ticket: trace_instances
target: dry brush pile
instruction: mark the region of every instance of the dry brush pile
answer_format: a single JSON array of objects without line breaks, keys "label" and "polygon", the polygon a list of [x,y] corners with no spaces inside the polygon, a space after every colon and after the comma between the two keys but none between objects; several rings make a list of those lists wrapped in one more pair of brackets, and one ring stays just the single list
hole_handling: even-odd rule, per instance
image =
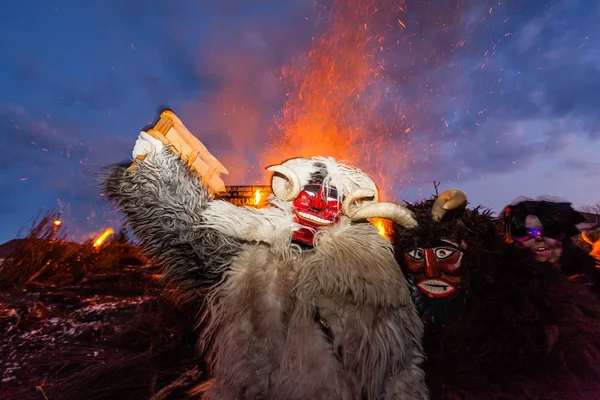
[{"label": "dry brush pile", "polygon": [[195,355],[196,334],[192,320],[196,314],[190,310],[174,305],[168,292],[163,289],[154,268],[147,265],[124,235],[117,235],[97,250],[91,243],[79,244],[66,242],[60,226],[55,225],[56,213],[48,212],[35,220],[28,234],[13,250],[0,266],[0,399],[167,399],[186,398],[186,391],[203,378],[203,363]]}]

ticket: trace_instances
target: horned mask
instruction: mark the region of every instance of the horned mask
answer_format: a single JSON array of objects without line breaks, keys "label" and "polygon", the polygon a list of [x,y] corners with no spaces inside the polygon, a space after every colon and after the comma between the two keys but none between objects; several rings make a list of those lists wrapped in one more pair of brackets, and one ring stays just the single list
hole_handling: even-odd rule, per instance
[{"label": "horned mask", "polygon": [[380,202],[377,187],[369,177],[361,171],[337,162],[332,158],[314,157],[312,158],[293,158],[279,165],[269,166],[267,170],[274,172],[272,180],[272,192],[277,199],[292,203],[294,214],[294,221],[301,226],[292,239],[312,247],[314,234],[321,227],[337,223],[342,216],[349,218],[354,223],[360,223],[372,218],[381,218],[388,219],[403,227],[411,228],[417,225],[412,213],[404,206],[391,202]]},{"label": "horned mask", "polygon": [[434,200],[425,201],[409,206],[414,213],[419,225],[413,229],[405,230],[401,227],[396,227],[394,238],[397,258],[411,284],[413,298],[424,320],[437,321],[445,319],[449,310],[456,308],[454,304],[461,301],[467,278],[463,259],[467,245],[464,241],[464,235],[457,232],[461,230],[459,218],[453,211],[460,211],[467,203],[467,197],[464,192],[457,189],[447,189]]}]

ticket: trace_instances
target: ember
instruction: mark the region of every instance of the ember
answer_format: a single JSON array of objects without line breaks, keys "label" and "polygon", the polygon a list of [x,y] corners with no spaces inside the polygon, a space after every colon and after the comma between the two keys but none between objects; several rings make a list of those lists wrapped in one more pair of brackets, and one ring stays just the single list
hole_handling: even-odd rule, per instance
[{"label": "ember", "polygon": [[104,242],[110,235],[114,234],[114,230],[113,229],[109,227],[94,241],[93,246],[95,248],[97,248],[101,246]]}]

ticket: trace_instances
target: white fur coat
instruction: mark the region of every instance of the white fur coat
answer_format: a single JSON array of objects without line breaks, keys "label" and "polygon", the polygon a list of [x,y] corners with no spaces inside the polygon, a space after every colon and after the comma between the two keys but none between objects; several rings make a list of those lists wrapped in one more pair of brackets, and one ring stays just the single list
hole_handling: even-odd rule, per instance
[{"label": "white fur coat", "polygon": [[291,243],[292,232],[299,227],[292,222],[291,204],[275,199],[269,208],[259,210],[238,207],[220,200],[212,200],[196,176],[174,155],[167,150],[150,154],[131,171],[122,166],[110,168],[105,181],[106,194],[120,207],[142,244],[145,253],[163,264],[165,277],[178,287],[182,298],[194,298],[206,292],[203,314],[207,319],[206,327],[201,333],[202,341],[207,347],[212,379],[199,389],[208,399],[427,399],[427,393],[420,364],[424,361],[421,344],[423,327],[411,299],[406,281],[393,257],[391,244],[377,234],[375,227],[368,223],[354,224],[344,216],[337,225],[318,230],[313,250],[303,250]]}]

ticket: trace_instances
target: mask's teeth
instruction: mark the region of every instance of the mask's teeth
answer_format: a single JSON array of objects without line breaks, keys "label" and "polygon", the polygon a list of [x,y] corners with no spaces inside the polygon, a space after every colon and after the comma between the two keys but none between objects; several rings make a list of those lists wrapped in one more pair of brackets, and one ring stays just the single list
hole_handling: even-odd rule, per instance
[{"label": "mask's teeth", "polygon": [[298,212],[298,215],[304,219],[312,221],[321,224],[330,224],[333,222],[304,212]]}]

